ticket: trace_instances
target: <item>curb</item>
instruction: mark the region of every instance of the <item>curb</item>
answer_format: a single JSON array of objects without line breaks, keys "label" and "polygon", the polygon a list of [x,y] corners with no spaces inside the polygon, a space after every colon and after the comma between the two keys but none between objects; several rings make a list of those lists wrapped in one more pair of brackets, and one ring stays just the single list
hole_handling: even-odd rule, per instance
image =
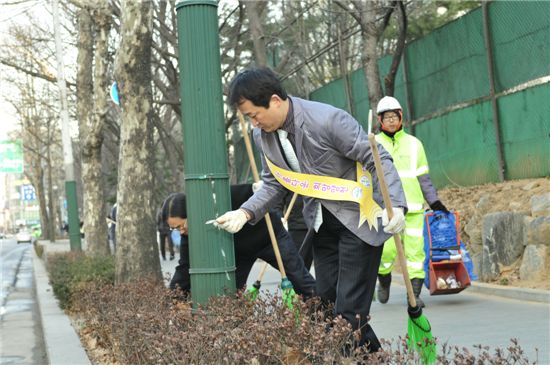
[{"label": "curb", "polygon": [[57,299],[53,296],[53,290],[50,284],[43,260],[37,256],[34,248],[31,248],[32,252],[33,270],[37,301],[46,351],[48,359],[48,363],[52,365],[92,365],[81,343],[79,338],[68,317],[59,307]]},{"label": "curb", "polygon": [[545,303],[550,304],[550,291],[538,289],[523,288],[503,286],[492,284],[477,282],[472,282],[472,285],[467,289],[474,293],[480,293],[519,300]]},{"label": "curb", "polygon": [[[501,297],[518,300],[545,303],[550,305],[550,291],[546,290],[515,287],[497,285],[472,281],[470,286],[465,290],[468,292]],[[392,272],[392,276],[399,284],[404,285],[403,275]]]}]

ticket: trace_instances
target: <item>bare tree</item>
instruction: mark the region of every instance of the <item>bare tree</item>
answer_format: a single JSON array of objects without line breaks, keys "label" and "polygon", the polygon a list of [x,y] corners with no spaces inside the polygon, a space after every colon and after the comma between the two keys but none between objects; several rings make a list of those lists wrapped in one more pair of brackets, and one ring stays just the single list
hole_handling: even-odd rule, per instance
[{"label": "bare tree", "polygon": [[154,200],[158,206],[169,192],[180,191],[183,186],[183,155],[181,119],[179,88],[179,77],[177,69],[177,40],[175,18],[176,18],[174,1],[161,2],[155,10],[152,57],[154,110],[153,115],[153,121],[155,129],[155,168],[154,179],[155,193]]},{"label": "bare tree", "polygon": [[349,2],[344,2],[335,0],[335,3],[350,14],[357,22],[360,26],[363,43],[362,54],[362,60],[369,96],[369,102],[371,107],[375,106],[382,97],[383,93],[377,62],[379,57],[378,48],[378,42],[387,24],[395,6],[388,5],[387,1],[381,0],[365,1],[353,0]]},{"label": "bare tree", "polygon": [[261,16],[262,12],[268,1],[260,0],[258,1],[252,1],[240,2],[244,5],[249,24],[251,41],[252,40],[255,58],[255,62],[257,66],[267,66],[267,58],[265,44],[264,32],[262,27]]},{"label": "bare tree", "polygon": [[126,282],[142,277],[156,278],[161,281],[160,263],[157,244],[154,216],[154,204],[152,197],[153,152],[152,147],[153,127],[151,82],[152,82],[151,60],[153,17],[152,2],[138,2],[131,0],[123,0],[121,7],[121,28],[122,40],[115,57],[115,74],[121,97],[121,106],[123,111],[121,117],[121,136],[119,176],[117,199],[117,223],[116,234],[118,238],[116,254],[116,283]]},{"label": "bare tree", "polygon": [[398,9],[397,13],[398,23],[398,35],[396,43],[395,51],[393,52],[392,61],[389,72],[384,78],[385,90],[385,94],[389,96],[393,96],[395,88],[395,77],[397,73],[402,57],[405,47],[405,43],[407,35],[407,15],[405,5],[402,0],[394,1],[394,3]]},{"label": "bare tree", "polygon": [[[10,75],[3,81],[10,84],[14,92],[9,101],[14,107],[22,127],[21,135],[25,154],[25,174],[35,189],[37,195],[42,229],[42,236],[50,240],[55,241],[55,218],[58,202],[54,193],[54,186],[58,185],[59,172],[55,171],[59,165],[59,148],[58,127],[53,116],[56,113],[50,90],[51,83],[49,78],[53,75],[47,58],[42,58],[39,52],[47,48],[47,41],[48,37],[32,28],[13,26],[9,30],[9,45],[3,54],[4,59],[10,62],[1,62],[12,67],[16,72]],[[46,52],[43,56],[52,56]]]},{"label": "bare tree", "polygon": [[25,164],[26,168],[24,173],[35,189],[39,205],[39,211],[43,237],[51,241],[55,241],[55,226],[57,207],[58,203],[54,196],[53,188],[58,182],[53,180],[58,174],[53,170],[57,167],[54,158],[58,155],[55,150],[59,148],[59,140],[56,136],[58,129],[49,106],[43,105],[52,101],[44,99],[48,91],[45,85],[38,93],[34,78],[26,75],[22,84],[14,83],[13,86],[18,85],[21,94],[17,100],[11,100],[22,126],[21,134],[24,151]]}]

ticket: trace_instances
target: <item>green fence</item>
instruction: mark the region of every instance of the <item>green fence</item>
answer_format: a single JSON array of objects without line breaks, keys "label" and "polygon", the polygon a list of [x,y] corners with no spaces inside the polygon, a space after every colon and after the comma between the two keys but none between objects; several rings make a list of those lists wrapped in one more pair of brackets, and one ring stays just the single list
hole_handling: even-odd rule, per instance
[{"label": "green fence", "polygon": [[491,119],[491,106],[489,102],[484,102],[431,119],[418,125],[416,129],[416,134],[424,143],[430,166],[430,174],[436,186],[453,185],[476,185],[491,181],[498,181],[498,160],[496,152],[496,141]]},{"label": "green fence", "polygon": [[[502,153],[504,179],[532,178],[550,175],[550,5],[550,1],[497,1],[488,3],[485,21],[488,25],[488,40],[484,30],[484,13],[481,7],[417,40],[407,45],[403,59],[407,69],[407,86],[401,62],[396,77],[394,96],[400,100],[405,112],[415,126],[414,133],[425,145],[434,183],[439,187],[455,184],[465,186],[499,181],[499,146]],[[363,68],[350,73],[352,112],[366,130],[370,106]],[[311,93],[309,98],[348,110],[344,81],[336,79]],[[242,141],[235,141],[233,177],[238,183],[250,179],[247,157]],[[496,112],[492,108],[488,58],[494,70],[494,87],[496,94]],[[382,81],[391,64],[391,57],[387,56],[378,61]],[[496,138],[495,123],[500,133],[500,140]],[[487,51],[492,48],[492,59]],[[409,104],[413,107],[410,113],[407,108]],[[497,123],[493,120],[495,114],[498,118]]]},{"label": "green fence", "polygon": [[550,75],[550,2],[546,1],[511,1],[490,3],[489,10],[494,51],[494,61],[497,73],[496,78],[497,91],[502,91],[537,78]]},{"label": "green fence", "polygon": [[[550,175],[550,82],[550,2],[543,1],[519,2],[490,2],[487,8],[488,40],[484,30],[484,13],[481,7],[464,16],[407,45],[403,59],[407,66],[408,100],[402,62],[396,76],[394,96],[400,100],[405,109],[405,115],[410,115],[415,126],[414,134],[424,142],[433,180],[438,187],[449,185],[474,185],[499,181],[499,145],[502,152],[505,179],[533,178]],[[365,127],[369,108],[368,94],[363,69],[351,73],[352,97],[354,115]],[[335,80],[311,93],[310,98],[346,109],[347,103],[342,80]],[[490,92],[489,63],[493,68],[497,110],[493,112]],[[381,79],[387,73],[392,57],[386,57],[379,60]],[[501,140],[496,139],[494,115],[498,117],[497,124]],[[412,106],[411,115],[407,109],[408,102]],[[488,52],[490,46],[493,51],[491,59]]]},{"label": "green fence", "polygon": [[530,177],[545,176],[550,174],[550,82],[546,84],[531,88],[499,98],[498,105],[501,127],[501,136],[506,164],[507,178],[516,179]]}]

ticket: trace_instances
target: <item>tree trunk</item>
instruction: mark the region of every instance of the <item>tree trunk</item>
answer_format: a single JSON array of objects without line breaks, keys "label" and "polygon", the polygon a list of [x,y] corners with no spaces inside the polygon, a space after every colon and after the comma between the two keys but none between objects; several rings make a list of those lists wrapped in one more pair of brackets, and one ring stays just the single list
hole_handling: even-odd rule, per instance
[{"label": "tree trunk", "polygon": [[377,62],[378,58],[378,53],[377,49],[378,45],[378,41],[382,31],[376,23],[376,18],[379,13],[376,9],[381,5],[377,2],[373,1],[367,1],[365,4],[365,11],[362,15],[362,22],[361,26],[363,30],[363,41],[362,58],[364,71],[369,95],[369,100],[370,108],[374,110],[378,102],[383,96],[382,86],[380,80],[380,76]]},{"label": "tree trunk", "polygon": [[254,53],[257,66],[267,66],[267,59],[264,35],[260,18],[261,13],[259,5],[262,1],[253,0],[244,2],[247,15],[249,22],[250,32],[254,47]]},{"label": "tree trunk", "polygon": [[[52,176],[52,171],[53,165],[52,161],[51,152],[52,145],[50,143],[47,147],[46,163],[47,165],[47,181],[48,203],[48,211],[47,234],[45,238],[52,242],[55,242],[55,217],[56,215],[54,207],[53,181]],[[50,132],[50,129],[47,131]]]},{"label": "tree trunk", "polygon": [[[97,26],[95,44],[95,57],[92,56],[94,41],[90,34],[79,34],[82,54],[82,70],[79,69],[79,75],[85,84],[86,93],[90,93],[89,99],[83,98],[80,110],[84,117],[80,119],[82,146],[82,167],[84,226],[84,231],[86,235],[87,251],[92,255],[106,255],[110,254],[105,217],[106,213],[104,191],[101,170],[101,154],[103,138],[103,129],[108,108],[108,77],[107,68],[109,60],[108,51],[108,35],[111,25],[111,17],[107,10],[109,6],[104,2],[96,2],[93,17]],[[88,10],[82,9],[81,18],[83,22],[81,31],[84,33],[92,27],[91,17]],[[94,74],[93,91],[91,81],[92,58],[95,58],[93,73]],[[91,113],[89,104],[83,104],[89,100],[94,100],[93,113]]]},{"label": "tree trunk", "polygon": [[[51,215],[47,208],[46,189],[44,185],[44,170],[43,166],[48,163],[47,158],[41,151],[45,150],[50,151],[51,138],[47,138],[51,133],[51,124],[47,118],[39,114],[39,109],[36,104],[38,100],[33,80],[28,78],[26,84],[26,88],[23,93],[25,102],[20,114],[22,121],[22,132],[24,151],[25,165],[31,168],[26,169],[25,174],[35,189],[39,205],[40,218],[42,230],[42,237],[51,238],[51,229],[50,225]],[[41,130],[41,122],[45,122],[46,128]],[[44,141],[43,135],[47,136]]]},{"label": "tree trunk", "polygon": [[378,48],[379,39],[388,24],[391,15],[397,2],[393,0],[390,7],[387,2],[382,0],[363,1],[355,0],[351,1],[353,8],[346,2],[335,0],[337,5],[348,12],[361,26],[362,40],[362,62],[369,95],[369,102],[371,109],[375,109],[378,102],[382,97],[383,93],[377,61],[379,57]]},{"label": "tree trunk", "polygon": [[117,197],[117,220],[116,231],[117,241],[115,282],[120,283],[146,277],[161,280],[160,262],[156,238],[156,228],[154,216],[152,176],[153,172],[153,157],[152,144],[153,136],[151,74],[152,25],[153,14],[151,2],[140,2],[132,0],[122,0],[121,33],[123,37],[116,56],[115,73],[121,99],[121,137],[118,190]]},{"label": "tree trunk", "polygon": [[386,96],[394,96],[395,84],[395,79],[402,57],[405,46],[406,37],[407,33],[407,16],[406,12],[405,7],[402,0],[397,1],[398,26],[399,30],[398,38],[396,48],[392,58],[392,63],[387,75],[384,77],[385,91]]},{"label": "tree trunk", "polygon": [[33,167],[32,175],[26,174],[35,189],[36,195],[38,200],[40,220],[41,224],[42,232],[42,238],[46,238],[50,236],[49,229],[49,221],[46,201],[45,194],[45,189],[43,181],[43,170],[41,166],[35,164],[31,164]]}]

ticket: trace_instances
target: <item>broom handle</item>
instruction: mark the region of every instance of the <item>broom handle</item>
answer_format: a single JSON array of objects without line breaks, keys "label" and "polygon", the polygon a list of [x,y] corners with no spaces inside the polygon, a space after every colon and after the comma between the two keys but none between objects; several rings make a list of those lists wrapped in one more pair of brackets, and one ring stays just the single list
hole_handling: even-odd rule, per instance
[{"label": "broom handle", "polygon": [[[238,111],[238,115],[247,152],[254,180],[257,183],[260,179],[254,157],[250,140],[242,112]],[[265,214],[265,218],[268,230],[276,258],[280,273],[282,278],[286,278],[286,274],[281,257],[277,241],[273,228],[269,213],[269,212]]]},{"label": "broom handle", "polygon": [[258,282],[261,282],[266,271],[269,265],[267,262],[264,262],[263,264],[260,272],[257,279]]},{"label": "broom handle", "polygon": [[298,195],[295,191],[288,206],[283,218],[285,222],[287,221],[293,207],[293,205],[294,205]]},{"label": "broom handle", "polygon": [[[297,193],[294,193],[294,194],[290,202],[286,212],[283,219],[286,221],[292,209],[297,197]],[[269,264],[265,261],[263,264],[260,272],[257,279],[258,282],[261,282],[268,266]]]},{"label": "broom handle", "polygon": [[[382,193],[384,204],[388,214],[388,219],[391,220],[393,216],[393,211],[390,197],[384,176],[384,171],[381,162],[374,134],[370,133],[368,137],[372,152],[377,176],[378,176],[379,184]],[[399,234],[394,234],[393,236],[398,255],[398,259],[403,272],[404,282],[407,290],[409,305],[412,307],[416,307],[416,301],[407,269],[407,264],[401,239]]]}]

